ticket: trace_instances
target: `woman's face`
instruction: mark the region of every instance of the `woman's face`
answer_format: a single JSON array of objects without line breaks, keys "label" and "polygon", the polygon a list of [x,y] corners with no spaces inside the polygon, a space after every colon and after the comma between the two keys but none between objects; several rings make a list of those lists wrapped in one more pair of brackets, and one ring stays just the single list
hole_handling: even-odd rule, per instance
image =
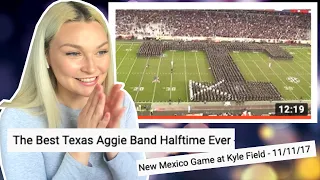
[{"label": "woman's face", "polygon": [[91,22],[71,22],[63,24],[50,43],[49,53],[47,56],[49,65],[53,72],[57,80],[58,95],[64,92],[64,95],[81,96],[89,97],[96,84],[100,84],[105,80],[110,61],[110,57],[107,34],[102,26],[97,22],[93,21]]}]

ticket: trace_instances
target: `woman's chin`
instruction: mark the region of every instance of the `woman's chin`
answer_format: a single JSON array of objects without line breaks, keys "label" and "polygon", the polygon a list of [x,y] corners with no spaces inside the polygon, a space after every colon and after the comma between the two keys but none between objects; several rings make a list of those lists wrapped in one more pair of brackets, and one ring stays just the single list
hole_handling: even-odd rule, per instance
[{"label": "woman's chin", "polygon": [[93,91],[94,89],[94,87],[85,87],[87,88],[83,88],[80,92],[77,93],[80,95],[85,97],[89,97]]}]

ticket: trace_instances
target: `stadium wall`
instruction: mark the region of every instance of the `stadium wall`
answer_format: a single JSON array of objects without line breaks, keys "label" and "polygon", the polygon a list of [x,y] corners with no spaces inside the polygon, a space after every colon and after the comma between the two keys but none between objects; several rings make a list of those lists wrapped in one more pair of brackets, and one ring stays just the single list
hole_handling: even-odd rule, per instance
[{"label": "stadium wall", "polygon": [[168,40],[173,41],[171,40],[180,41],[205,41],[224,42],[254,42],[263,43],[261,42],[268,43],[274,43],[281,44],[279,43],[294,44],[300,44],[309,45],[311,44],[311,40],[298,40],[278,39],[265,39],[245,38],[240,38],[220,37],[216,37],[218,36],[212,37],[198,37],[178,36],[151,36],[131,35],[125,35],[121,34],[116,36],[119,38],[124,39],[131,39],[144,40],[146,39],[151,40],[149,39],[158,40]]}]

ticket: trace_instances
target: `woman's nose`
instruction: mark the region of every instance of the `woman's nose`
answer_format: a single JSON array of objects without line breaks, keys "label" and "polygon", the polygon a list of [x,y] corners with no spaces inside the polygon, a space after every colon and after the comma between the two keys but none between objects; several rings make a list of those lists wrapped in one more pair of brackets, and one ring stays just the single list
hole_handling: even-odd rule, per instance
[{"label": "woman's nose", "polygon": [[85,58],[84,63],[81,69],[84,73],[85,72],[89,74],[93,74],[96,70],[96,68],[97,70],[96,65],[93,58],[91,57],[86,57],[86,60]]}]

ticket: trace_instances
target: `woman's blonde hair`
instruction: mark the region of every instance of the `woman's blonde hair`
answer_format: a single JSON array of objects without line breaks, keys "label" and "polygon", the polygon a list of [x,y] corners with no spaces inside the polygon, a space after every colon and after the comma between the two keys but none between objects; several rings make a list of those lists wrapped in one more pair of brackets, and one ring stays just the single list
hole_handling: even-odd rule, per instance
[{"label": "woman's blonde hair", "polygon": [[[97,21],[103,26],[107,34],[110,51],[110,63],[107,76],[103,84],[106,94],[108,94],[114,83],[114,63],[112,54],[111,38],[108,29],[107,23],[102,13],[98,9],[87,3],[83,3],[79,1],[59,1],[50,5],[42,15],[36,26],[32,39],[22,77],[18,89],[10,101],[5,100],[0,107],[5,107],[20,108],[34,115],[38,115],[45,114],[48,120],[48,124],[49,128],[56,128],[60,126],[61,120],[59,109],[59,103],[55,93],[56,83],[56,79],[51,69],[47,68],[48,64],[46,57],[46,53],[48,52],[50,42],[63,24],[67,22],[78,21],[82,21],[86,22],[91,21]],[[36,107],[37,111],[32,110]]]}]

